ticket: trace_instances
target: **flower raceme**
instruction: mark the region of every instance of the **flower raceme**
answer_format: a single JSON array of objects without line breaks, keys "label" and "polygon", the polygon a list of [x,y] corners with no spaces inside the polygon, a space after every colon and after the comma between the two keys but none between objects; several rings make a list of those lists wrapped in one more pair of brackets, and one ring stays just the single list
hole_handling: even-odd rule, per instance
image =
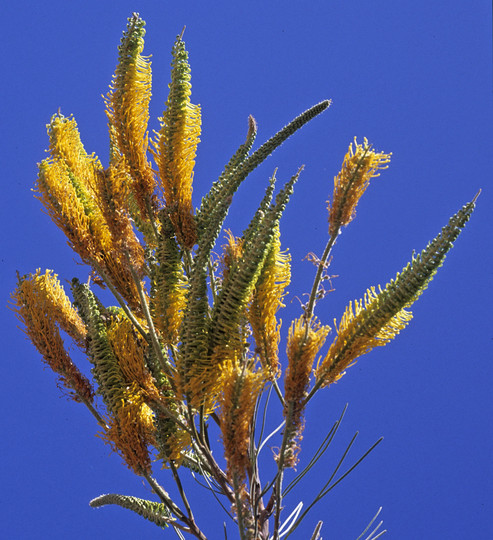
[{"label": "flower raceme", "polygon": [[131,17],[118,49],[118,64],[110,86],[110,91],[105,99],[107,115],[109,122],[111,161],[113,166],[123,166],[127,173],[132,186],[132,191],[137,208],[132,212],[141,224],[152,221],[155,209],[155,192],[157,180],[147,157],[148,145],[147,129],[152,78],[150,60],[142,55],[144,46],[145,24],[139,17]]},{"label": "flower raceme", "polygon": [[286,432],[290,434],[287,438],[286,451],[284,458],[286,467],[294,467],[297,462],[297,455],[300,449],[299,444],[304,426],[303,415],[306,395],[309,385],[315,357],[321,349],[330,330],[330,326],[321,326],[315,319],[308,323],[301,317],[293,322],[289,331],[287,346],[287,354],[288,364],[285,375],[284,388],[285,403],[283,412],[286,419]]},{"label": "flower raceme", "polygon": [[60,331],[65,331],[79,347],[84,347],[87,330],[82,320],[68,298],[56,275],[48,270],[42,275],[39,269],[35,274],[24,276],[18,276],[18,286],[12,295],[13,303],[13,308],[24,325],[27,336],[42,355],[44,360],[54,372],[58,374],[61,382],[69,391],[74,400],[92,403],[94,399],[94,390],[87,378],[83,375],[72,361],[64,346]]},{"label": "flower raceme", "polygon": [[386,168],[392,154],[377,153],[373,150],[365,137],[363,144],[358,144],[355,138],[354,145],[350,144],[348,152],[344,158],[341,170],[334,180],[333,200],[329,205],[329,232],[331,236],[343,226],[349,225],[355,215],[355,209],[361,197],[369,185],[371,178],[379,176],[378,171]]},{"label": "flower raceme", "polygon": [[172,79],[168,100],[161,120],[161,128],[157,134],[157,140],[152,141],[155,148],[154,157],[158,165],[167,206],[170,211],[170,216],[179,237],[179,244],[190,250],[196,242],[197,235],[192,206],[192,185],[196,151],[200,136],[201,118],[200,106],[191,104],[190,99],[191,92],[190,75],[190,68],[188,64],[188,54],[183,41],[179,38],[175,43],[173,50]]},{"label": "flower raceme", "polygon": [[[71,247],[91,270],[87,283],[72,279],[72,304],[52,270],[18,277],[12,305],[28,337],[74,399],[86,405],[102,429],[101,437],[119,454],[130,469],[149,483],[160,502],[112,494],[96,498],[90,505],[116,504],[131,510],[162,527],[169,525],[202,540],[207,539],[194,519],[177,469],[187,467],[230,504],[231,514],[243,540],[279,538],[284,493],[283,474],[296,466],[301,448],[305,410],[314,393],[340,379],[347,367],[368,352],[391,341],[411,320],[409,308],[428,285],[474,209],[477,196],[450,219],[439,235],[382,289],[370,288],[362,299],[350,303],[336,326],[337,334],[327,351],[322,351],[330,329],[314,316],[315,304],[326,294],[322,286],[340,230],[354,219],[356,206],[373,178],[390,163],[390,154],[375,152],[367,141],[351,144],[336,178],[329,210],[329,239],[321,258],[311,257],[318,266],[308,302],[288,328],[285,367],[279,352],[281,320],[279,316],[291,278],[290,255],[281,248],[280,219],[301,173],[302,167],[276,192],[276,172],[272,175],[248,227],[238,236],[229,231],[222,258],[213,253],[235,193],[251,172],[294,133],[329,107],[329,99],[312,106],[253,151],[258,125],[250,115],[246,137],[194,211],[192,198],[195,158],[201,132],[201,108],[191,103],[191,74],[182,34],[176,38],[172,51],[171,82],[160,125],[149,145],[148,123],[151,92],[151,62],[144,55],[144,21],[135,13],[129,20],[118,50],[118,62],[105,103],[109,126],[110,156],[106,169],[94,153],[86,152],[74,118],[55,113],[48,126],[50,157],[40,163],[36,194],[54,223],[64,232]],[[271,389],[279,401],[285,423],[274,464],[274,477],[261,482],[259,453],[264,445],[265,412],[260,428],[259,405]],[[154,459],[171,472],[185,508],[181,508],[152,476]],[[65,348],[61,333],[66,333],[89,358],[93,383],[81,373]],[[208,432],[211,421],[219,425],[226,468],[222,470]],[[91,283],[109,288],[117,305],[104,306]],[[269,531],[269,518],[273,517],[274,537]],[[304,470],[290,485],[294,485],[306,474]]]}]

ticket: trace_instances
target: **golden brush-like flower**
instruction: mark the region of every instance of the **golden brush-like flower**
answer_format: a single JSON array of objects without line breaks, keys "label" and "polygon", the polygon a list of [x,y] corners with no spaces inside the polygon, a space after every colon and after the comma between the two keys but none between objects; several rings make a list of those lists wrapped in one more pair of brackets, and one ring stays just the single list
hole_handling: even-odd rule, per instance
[{"label": "golden brush-like flower", "polygon": [[87,154],[80,139],[76,122],[73,118],[67,118],[58,114],[53,116],[47,128],[50,139],[50,148],[51,158],[43,161],[39,166],[39,173],[36,188],[40,199],[52,219],[63,231],[69,240],[71,246],[80,256],[83,261],[89,264],[94,261],[101,262],[103,251],[111,249],[111,236],[102,214],[95,202],[94,195],[97,171],[102,171],[102,166],[94,156]]},{"label": "golden brush-like flower", "polygon": [[104,217],[112,238],[113,248],[124,263],[127,254],[134,268],[141,278],[143,274],[145,263],[144,249],[137,237],[133,228],[130,208],[131,194],[131,179],[124,164],[125,159],[121,158],[110,165],[106,171],[98,171],[96,178],[96,201]]},{"label": "golden brush-like flower", "polygon": [[355,149],[350,143],[348,152],[344,158],[341,170],[334,180],[333,200],[329,207],[329,232],[331,236],[343,226],[347,225],[355,217],[355,209],[359,200],[368,186],[371,179],[379,176],[378,171],[385,168],[389,162],[391,154],[378,153],[374,152],[365,137],[363,145],[358,144],[355,139]]},{"label": "golden brush-like flower", "polygon": [[360,356],[368,352],[377,346],[384,346],[398,334],[409,322],[412,318],[412,313],[403,308],[396,313],[389,307],[388,311],[383,308],[382,299],[373,287],[367,291],[363,300],[355,300],[353,305],[351,301],[345,311],[337,328],[337,336],[324,359],[318,367],[316,372],[317,378],[323,379],[323,386],[327,386],[336,381],[344,374],[346,368],[350,366]]},{"label": "golden brush-like flower", "polygon": [[110,414],[109,427],[101,436],[112,447],[114,451],[120,454],[129,468],[138,475],[151,474],[151,462],[148,447],[154,440],[154,417],[152,411],[144,401],[141,391],[135,383],[123,390],[122,397],[118,407]]},{"label": "golden brush-like flower", "polygon": [[100,176],[105,174],[99,161],[92,155],[87,154],[81,141],[75,120],[58,114],[52,118],[49,128],[51,158],[40,163],[37,185],[38,197],[55,223],[66,235],[71,246],[85,263],[95,266],[100,271],[106,273],[118,291],[136,312],[140,312],[138,293],[127,263],[126,252],[132,257],[132,263],[141,274],[144,263],[142,250],[136,244],[136,239],[129,236],[128,245],[115,238],[98,203],[100,196],[97,192],[100,187]]},{"label": "golden brush-like flower", "polygon": [[[146,365],[145,356],[148,348],[148,344],[141,335],[137,333],[131,321],[121,312],[112,318],[108,326],[107,332],[108,340],[117,359],[123,377],[129,384],[134,382],[138,384],[140,388],[146,391],[149,396],[156,398],[158,394],[151,375]],[[143,320],[138,322],[145,328]]]},{"label": "golden brush-like flower", "polygon": [[152,220],[154,216],[156,177],[147,158],[148,142],[147,124],[148,125],[152,77],[150,60],[142,55],[144,46],[145,22],[135,13],[128,21],[127,30],[124,34],[119,47],[119,53],[118,64],[110,86],[110,91],[106,97],[106,113],[109,121],[112,152],[114,156],[123,156],[125,166],[130,176],[132,191],[140,211],[140,219],[145,220]]},{"label": "golden brush-like flower", "polygon": [[56,276],[49,269],[42,275],[39,270],[34,275],[18,277],[18,286],[12,295],[14,310],[25,326],[24,330],[30,340],[42,355],[44,360],[54,372],[58,374],[61,382],[70,392],[71,397],[76,401],[85,401],[91,403],[94,397],[94,391],[90,383],[74,364],[65,349],[60,333],[59,328],[68,333],[80,347],[85,348],[85,337],[87,332],[84,324],[65,293]]},{"label": "golden brush-like flower", "polygon": [[256,402],[264,383],[264,378],[262,372],[255,372],[246,367],[234,362],[225,362],[221,368],[221,380],[222,394],[220,400],[220,424],[229,478],[236,477],[237,482],[241,484],[245,481],[246,473],[249,463],[249,449],[252,421]]},{"label": "golden brush-like flower", "polygon": [[304,426],[303,419],[304,406],[303,401],[306,396],[315,357],[323,345],[330,330],[330,326],[322,326],[314,319],[307,324],[303,316],[292,322],[288,335],[287,348],[288,365],[285,375],[284,388],[285,400],[284,415],[287,423],[286,428],[289,432],[283,464],[287,467],[294,467],[297,462],[297,455],[299,451],[298,443],[301,439]]}]

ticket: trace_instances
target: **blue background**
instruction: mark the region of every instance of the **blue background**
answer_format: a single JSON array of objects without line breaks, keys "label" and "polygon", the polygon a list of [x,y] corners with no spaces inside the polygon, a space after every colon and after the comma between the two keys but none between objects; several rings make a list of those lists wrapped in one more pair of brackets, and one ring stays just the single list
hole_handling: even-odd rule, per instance
[{"label": "blue background", "polygon": [[[150,129],[155,129],[167,94],[171,45],[183,26],[192,69],[192,101],[202,105],[203,129],[193,185],[195,206],[245,136],[248,114],[253,114],[259,125],[258,142],[263,142],[303,110],[327,97],[333,100],[331,108],[287,142],[245,182],[235,197],[227,224],[238,235],[246,225],[276,165],[280,182],[288,179],[302,163],[307,165],[281,223],[283,245],[293,254],[293,279],[283,316],[282,353],[289,322],[300,314],[299,298],[310,289],[315,268],[303,259],[308,252],[321,254],[327,238],[326,201],[350,141],[367,137],[377,150],[393,153],[391,166],[374,181],[358,207],[356,220],[339,237],[330,269],[335,289],[317,308],[317,315],[326,324],[339,317],[350,300],[361,297],[369,285],[384,284],[409,261],[413,249],[421,250],[456,211],[482,188],[477,210],[434,281],[414,307],[415,319],[394,342],[363,357],[337,385],[318,394],[307,414],[301,468],[348,401],[350,406],[336,441],[317,468],[286,501],[285,517],[301,499],[307,505],[323,484],[355,430],[361,430],[348,465],[384,434],[384,442],[309,514],[304,525],[291,537],[308,539],[318,519],[324,520],[323,538],[355,539],[381,505],[388,539],[493,539],[492,331],[492,127],[491,2],[483,1],[300,1],[200,2],[60,0],[41,2],[18,0],[3,7],[1,113],[2,215],[1,285],[4,304],[15,285],[15,269],[25,274],[39,268],[54,268],[62,280],[88,276],[30,191],[47,144],[45,127],[54,111],[75,115],[85,146],[107,164],[108,144],[102,93],[106,93],[116,62],[116,48],[131,11],[138,11],[147,22],[146,53],[153,55],[153,96]],[[1,525],[3,538],[114,539],[174,537],[129,512],[119,508],[91,509],[87,501],[102,493],[115,492],[150,498],[149,488],[131,474],[96,436],[97,425],[83,407],[60,396],[54,377],[19,330],[12,312],[2,311],[3,381],[2,393]],[[222,538],[222,522],[227,518],[211,497],[192,482],[189,487],[198,523],[211,539]],[[155,475],[173,492],[170,478],[156,467]],[[266,469],[271,453],[265,450]]]}]

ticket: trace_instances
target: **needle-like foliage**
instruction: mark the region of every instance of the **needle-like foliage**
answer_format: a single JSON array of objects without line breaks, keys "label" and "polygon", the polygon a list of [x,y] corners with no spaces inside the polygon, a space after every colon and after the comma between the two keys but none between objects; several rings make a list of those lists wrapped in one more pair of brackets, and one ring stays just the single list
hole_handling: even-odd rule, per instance
[{"label": "needle-like foliage", "polygon": [[[330,328],[315,316],[316,303],[326,294],[323,286],[339,232],[355,218],[355,208],[374,177],[389,164],[390,154],[374,151],[368,141],[351,145],[336,176],[329,209],[329,236],[322,256],[310,255],[317,267],[308,299],[290,325],[285,348],[280,346],[281,311],[291,278],[290,256],[281,246],[281,219],[303,166],[276,192],[276,172],[271,177],[245,231],[228,231],[219,259],[213,251],[237,189],[272,152],[297,131],[331,105],[325,99],[297,117],[254,151],[257,122],[249,116],[247,135],[194,211],[192,198],[195,161],[201,126],[201,108],[191,102],[191,71],[182,31],[173,45],[169,93],[150,150],[148,142],[149,103],[151,96],[151,63],[144,53],[145,22],[133,13],[119,47],[117,66],[105,101],[108,120],[110,153],[108,167],[84,149],[75,119],[56,113],[48,125],[49,157],[40,163],[36,192],[51,219],[65,234],[69,244],[88,268],[88,281],[72,280],[72,302],[51,270],[20,276],[11,301],[26,334],[71,397],[87,407],[98,423],[100,435],[134,472],[148,482],[158,502],[118,494],[103,495],[91,501],[90,506],[119,505],[162,527],[172,527],[179,537],[192,536],[202,540],[219,534],[213,523],[198,524],[180,476],[191,471],[200,484],[229,512],[242,540],[278,540],[293,533],[309,511],[361,462],[380,440],[342,474],[338,474],[355,440],[355,436],[318,494],[304,508],[301,501],[289,516],[283,516],[284,498],[325,454],[343,418],[338,420],[298,476],[293,470],[301,458],[305,411],[316,392],[340,379],[349,365],[368,352],[391,341],[412,319],[408,308],[426,288],[473,212],[477,196],[454,215],[440,233],[384,289],[369,288],[363,299],[349,304],[340,320],[330,347],[323,351]],[[64,343],[64,334],[90,359],[92,382],[80,372]],[[177,497],[172,497],[153,476],[153,470],[164,468],[176,485]],[[270,398],[279,400],[277,429],[265,436]],[[95,293],[97,286],[110,289],[116,305],[104,305]],[[210,423],[218,424],[223,448],[209,434]],[[267,459],[273,459],[274,474],[264,479],[262,467]],[[319,538],[322,522],[317,523],[312,538]],[[260,452],[271,441],[274,452]],[[285,474],[295,475],[285,488]],[[222,454],[226,464],[224,471],[218,458]]]}]

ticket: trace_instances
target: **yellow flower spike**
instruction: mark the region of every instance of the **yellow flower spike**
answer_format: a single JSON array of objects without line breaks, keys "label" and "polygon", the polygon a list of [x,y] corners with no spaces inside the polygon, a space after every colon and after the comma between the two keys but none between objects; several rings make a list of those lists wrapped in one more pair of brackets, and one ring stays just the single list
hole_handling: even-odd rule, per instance
[{"label": "yellow flower spike", "polygon": [[162,318],[160,320],[162,324],[158,327],[163,333],[163,338],[165,343],[177,346],[179,339],[179,330],[182,322],[184,309],[186,302],[186,282],[183,278],[167,297],[166,308]]},{"label": "yellow flower spike", "polygon": [[256,351],[259,355],[262,367],[266,370],[270,377],[275,377],[279,375],[279,366],[278,349],[280,338],[281,321],[277,323],[276,314],[279,308],[284,307],[283,300],[285,288],[289,285],[291,277],[290,266],[291,255],[281,251],[280,234],[278,225],[274,232],[273,243],[256,284],[252,300],[249,306],[248,315],[256,345]]},{"label": "yellow flower spike", "polygon": [[[133,431],[138,428],[148,434],[146,439],[159,449],[161,459],[165,462],[172,460],[178,463],[182,460],[184,449],[190,446],[190,435],[173,421],[159,412],[158,402],[176,413],[176,399],[174,395],[167,396],[160,393],[156,386],[155,381],[147,369],[144,356],[148,345],[142,337],[136,333],[131,322],[121,314],[115,316],[111,321],[107,330],[108,339],[114,354],[118,360],[118,365],[125,380],[132,389],[132,401],[129,405],[123,398],[122,410],[118,409],[116,420],[112,425],[112,431],[108,437],[121,451],[127,463],[133,459],[134,454],[130,448],[132,437],[137,437]],[[132,427],[132,415],[145,416]],[[145,455],[141,441],[137,438],[137,445],[141,457]],[[156,417],[149,407],[155,408]],[[124,438],[122,432],[128,433]],[[140,402],[141,408],[136,407]],[[139,321],[144,326],[144,321]]]},{"label": "yellow flower spike", "polygon": [[245,366],[241,367],[238,363],[227,362],[221,366],[221,377],[222,395],[220,401],[220,425],[229,479],[235,476],[243,483],[246,478],[246,473],[249,463],[248,453],[249,448],[251,431],[251,424],[257,399],[262,389],[264,382],[263,373],[252,371]]},{"label": "yellow flower spike", "polygon": [[138,293],[124,256],[118,250],[112,239],[110,232],[99,210],[95,206],[89,214],[84,201],[78,196],[79,190],[74,187],[74,178],[67,170],[65,164],[60,161],[45,160],[39,166],[39,172],[37,184],[38,198],[43,204],[53,221],[66,235],[72,248],[81,258],[83,262],[90,265],[97,264],[109,275],[118,291],[129,303],[133,309],[139,310]]},{"label": "yellow flower spike", "polygon": [[[84,263],[100,267],[109,277],[118,291],[133,308],[140,312],[138,293],[127,263],[126,252],[130,255],[132,263],[137,272],[142,275],[144,264],[143,250],[133,232],[126,238],[121,237],[131,226],[127,218],[126,229],[120,233],[116,228],[122,224],[112,222],[113,232],[111,231],[106,218],[101,209],[104,205],[102,200],[104,196],[102,183],[106,175],[96,158],[87,154],[82,146],[75,121],[56,114],[48,127],[52,159],[44,160],[39,166],[39,174],[36,188],[38,196],[56,225],[60,227],[66,235],[72,248],[78,253]],[[121,213],[120,209],[113,208],[113,215]],[[112,216],[107,208],[106,214],[111,221]]]},{"label": "yellow flower spike", "polygon": [[99,250],[91,230],[91,219],[86,213],[82,201],[78,198],[76,189],[70,180],[70,176],[64,163],[59,161],[44,160],[39,166],[39,172],[36,190],[39,194],[38,199],[42,202],[53,221],[66,235],[72,248],[76,251],[83,261],[88,263],[96,257]]},{"label": "yellow flower spike", "polygon": [[371,179],[379,176],[378,170],[385,169],[390,160],[391,154],[378,153],[374,152],[365,137],[363,145],[357,143],[355,138],[355,149],[350,143],[348,152],[344,158],[341,170],[334,180],[333,200],[329,207],[329,235],[333,234],[342,226],[348,225],[355,216],[355,209],[359,200],[367,188]]},{"label": "yellow flower spike", "polygon": [[357,358],[369,352],[376,346],[384,346],[396,336],[412,319],[412,313],[406,309],[402,309],[390,317],[384,305],[384,292],[376,293],[374,286],[365,293],[364,299],[354,301],[354,305],[350,302],[343,315],[337,329],[337,335],[326,356],[316,369],[316,378],[323,381],[322,386],[327,386],[341,378],[345,374],[345,369],[354,363]]},{"label": "yellow flower spike", "polygon": [[76,178],[80,184],[94,196],[95,190],[96,176],[98,172],[104,170],[97,157],[93,154],[88,155],[82,143],[75,119],[71,117],[65,117],[61,114],[57,112],[52,118],[50,123],[47,127],[50,141],[50,153],[53,159],[62,161]]},{"label": "yellow flower spike", "polygon": [[170,90],[165,110],[161,119],[161,128],[157,134],[157,140],[153,142],[155,148],[154,157],[159,169],[159,174],[167,206],[179,243],[187,249],[191,249],[197,238],[192,203],[192,186],[196,152],[201,130],[201,118],[200,107],[190,103],[191,88],[190,79],[190,68],[188,62],[188,54],[180,35],[174,45],[172,52],[173,56]]},{"label": "yellow flower spike", "polygon": [[292,322],[288,335],[287,348],[288,365],[285,375],[284,388],[285,400],[284,415],[286,419],[286,428],[289,432],[283,464],[287,467],[294,467],[298,460],[297,455],[299,451],[298,443],[301,439],[304,426],[303,417],[304,406],[303,402],[306,396],[315,357],[323,345],[330,330],[329,326],[321,326],[314,318],[309,324],[308,329],[304,316]]},{"label": "yellow flower spike", "polygon": [[85,339],[87,334],[87,330],[80,316],[71,303],[58,279],[58,276],[50,270],[46,270],[44,274],[41,274],[39,268],[33,278],[38,292],[43,295],[46,307],[53,311],[53,317],[64,331],[83,349],[85,349]]},{"label": "yellow flower spike", "polygon": [[[157,398],[158,392],[154,384],[153,379],[146,365],[145,356],[148,344],[141,335],[137,333],[131,321],[121,313],[112,319],[107,329],[108,340],[116,357],[123,377],[129,383],[136,383],[140,388],[144,390],[153,398]],[[139,322],[142,327],[146,327],[144,320]]]},{"label": "yellow flower spike", "polygon": [[148,142],[147,128],[149,116],[149,104],[151,96],[151,64],[148,58],[141,55],[144,47],[145,22],[135,13],[128,21],[127,30],[124,34],[119,47],[119,53],[118,64],[110,86],[110,91],[105,99],[106,105],[106,113],[109,120],[113,154],[120,154],[124,156],[126,165],[132,180],[132,189],[142,218],[153,219],[155,190],[156,186],[156,177],[147,158]]},{"label": "yellow flower spike", "polygon": [[109,429],[100,435],[111,446],[113,450],[121,455],[128,467],[138,475],[151,474],[151,461],[148,446],[153,443],[154,422],[152,410],[145,404],[142,394],[135,383],[123,390],[123,396],[117,409],[109,419]]},{"label": "yellow flower spike", "polygon": [[134,230],[128,205],[130,194],[130,180],[122,157],[107,170],[98,174],[96,180],[96,199],[110,231],[115,247],[122,257],[127,252],[137,273],[142,277],[145,264],[145,258],[144,249],[137,237]]},{"label": "yellow flower spike", "polygon": [[[51,160],[42,163],[47,164],[49,169],[43,168],[47,173],[46,183],[41,177],[42,171],[40,166],[40,177],[38,181],[38,189],[42,196],[42,202],[51,202],[52,215],[57,213],[57,206],[62,206],[69,221],[63,229],[67,234],[74,245],[77,246],[77,239],[73,240],[79,233],[85,241],[87,236],[93,236],[91,247],[87,250],[89,259],[100,261],[102,252],[112,249],[112,242],[108,226],[104,217],[96,202],[97,177],[103,173],[103,169],[97,157],[87,154],[81,141],[76,122],[74,118],[67,118],[59,113],[52,117],[51,121],[47,128],[50,141]],[[77,215],[83,212],[88,220],[80,220],[79,227],[73,228],[71,224],[77,224]],[[75,213],[70,207],[75,204]]]},{"label": "yellow flower spike", "polygon": [[80,347],[85,348],[85,342],[86,329],[78,314],[74,309],[55,275],[48,270],[42,275],[39,270],[33,275],[19,277],[18,286],[12,295],[14,310],[25,326],[25,333],[53,371],[59,375],[60,381],[70,391],[69,395],[76,401],[85,401],[92,404],[94,397],[94,391],[90,383],[74,364],[65,349],[59,330],[60,328],[69,334]]}]

